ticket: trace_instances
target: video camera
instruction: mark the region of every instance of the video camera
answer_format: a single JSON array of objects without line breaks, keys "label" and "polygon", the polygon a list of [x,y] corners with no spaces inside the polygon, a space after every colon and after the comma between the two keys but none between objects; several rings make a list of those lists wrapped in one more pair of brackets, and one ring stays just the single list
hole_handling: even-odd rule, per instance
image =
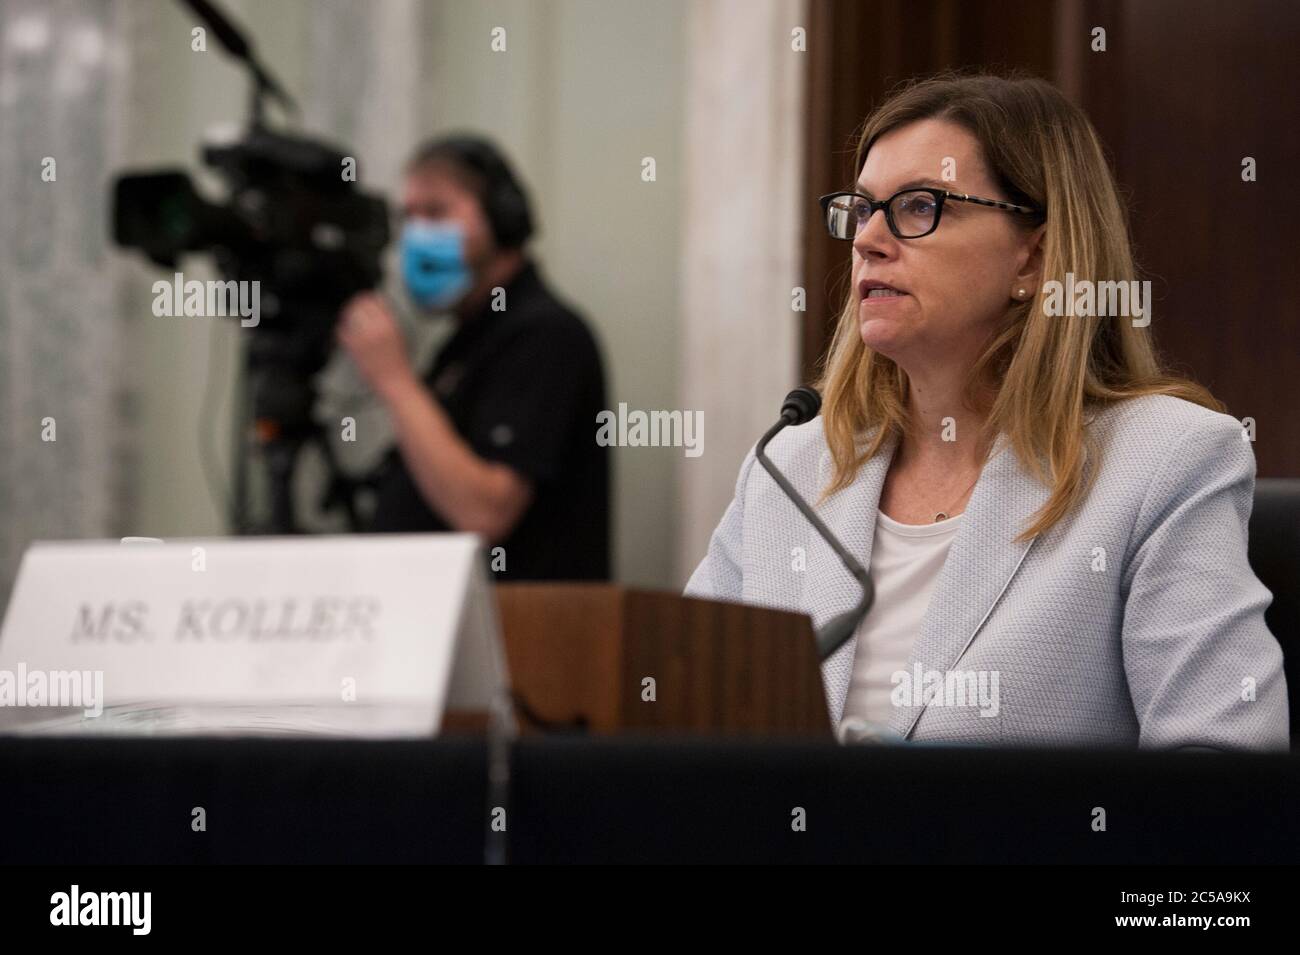
[{"label": "video camera", "polygon": [[225,204],[213,204],[199,195],[185,172],[173,171],[123,175],[115,181],[113,236],[118,245],[141,250],[157,264],[174,269],[181,252],[210,253],[225,279],[260,282],[266,319],[253,333],[260,356],[303,376],[320,371],[331,352],[333,322],[342,304],[355,293],[375,287],[382,277],[380,258],[389,238],[387,206],[383,200],[361,192],[342,176],[350,157],[324,143],[277,133],[256,125],[236,142],[204,146],[203,162],[219,172],[231,191]]},{"label": "video camera", "polygon": [[292,475],[301,447],[310,441],[321,447],[332,479],[322,507],[342,504],[356,526],[348,480],[339,471],[311,411],[317,399],[313,379],[331,355],[335,322],[343,304],[356,293],[375,287],[382,278],[381,255],[389,240],[388,204],[356,187],[355,159],[325,142],[270,130],[263,124],[263,98],[269,93],[292,109],[292,102],[253,54],[251,43],[206,0],[183,0],[210,28],[228,51],[246,64],[254,80],[249,128],[238,138],[204,145],[201,159],[219,174],[229,193],[220,204],[201,197],[186,172],[174,169],[121,175],[113,184],[113,239],[122,247],[138,249],[159,265],[174,269],[182,252],[210,254],[225,280],[259,283],[261,312],[258,323],[247,331],[245,354],[251,423],[244,412],[239,423],[266,458],[270,480],[270,524],[255,523],[249,518],[243,456],[248,451],[241,438],[231,517],[235,532],[293,533]]}]

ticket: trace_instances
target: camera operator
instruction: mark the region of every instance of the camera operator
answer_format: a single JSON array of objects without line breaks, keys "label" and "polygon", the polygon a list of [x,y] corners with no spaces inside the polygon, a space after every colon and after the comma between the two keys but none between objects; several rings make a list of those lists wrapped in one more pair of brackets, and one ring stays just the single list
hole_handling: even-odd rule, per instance
[{"label": "camera operator", "polygon": [[598,346],[583,319],[553,295],[524,246],[534,230],[527,197],[502,155],[484,139],[459,136],[434,140],[419,148],[406,168],[402,196],[401,271],[411,297],[421,309],[451,312],[457,327],[425,375],[413,368],[397,321],[385,300],[373,291],[350,299],[339,318],[337,338],[393,420],[397,441],[379,469],[371,530],[379,532],[471,531],[479,533],[495,551],[493,565],[498,579],[607,579],[609,575],[609,481],[607,451],[595,441],[597,413],[605,409],[604,379]]}]

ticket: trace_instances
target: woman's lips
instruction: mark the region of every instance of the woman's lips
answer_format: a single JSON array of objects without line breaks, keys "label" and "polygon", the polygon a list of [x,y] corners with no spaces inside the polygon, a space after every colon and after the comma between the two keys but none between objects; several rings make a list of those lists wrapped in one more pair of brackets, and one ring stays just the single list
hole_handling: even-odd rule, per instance
[{"label": "woman's lips", "polygon": [[885,302],[900,298],[906,297],[907,293],[889,284],[877,279],[864,279],[858,283],[859,298],[863,302],[870,302],[874,304],[878,302]]},{"label": "woman's lips", "polygon": [[860,299],[860,305],[875,308],[889,307],[902,301],[910,296],[906,293],[899,292],[895,290],[872,290]]}]

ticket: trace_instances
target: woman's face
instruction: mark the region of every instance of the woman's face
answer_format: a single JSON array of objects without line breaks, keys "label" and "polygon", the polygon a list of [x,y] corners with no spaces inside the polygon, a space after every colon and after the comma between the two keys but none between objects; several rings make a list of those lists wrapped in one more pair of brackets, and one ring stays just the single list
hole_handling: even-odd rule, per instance
[{"label": "woman's face", "polygon": [[[941,366],[967,366],[975,360],[1021,287],[1031,293],[1032,263],[1037,234],[1024,230],[1011,213],[972,203],[945,201],[936,231],[918,239],[898,239],[890,232],[882,210],[872,215],[853,242],[852,273],[861,336],[866,346],[889,357],[912,374]],[[857,191],[880,201],[907,187],[922,186],[1008,201],[992,181],[975,138],[963,128],[945,120],[924,119],[886,133],[871,147],[857,183]],[[867,298],[866,282],[883,282],[905,295]]]}]

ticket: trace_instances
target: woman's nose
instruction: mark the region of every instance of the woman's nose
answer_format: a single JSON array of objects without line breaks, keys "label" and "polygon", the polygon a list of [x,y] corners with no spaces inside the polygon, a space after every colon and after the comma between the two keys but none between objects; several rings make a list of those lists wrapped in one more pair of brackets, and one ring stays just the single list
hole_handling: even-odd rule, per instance
[{"label": "woman's nose", "polygon": [[896,240],[889,230],[884,210],[878,209],[873,211],[864,224],[860,223],[852,245],[863,259],[871,255],[888,255]]}]

